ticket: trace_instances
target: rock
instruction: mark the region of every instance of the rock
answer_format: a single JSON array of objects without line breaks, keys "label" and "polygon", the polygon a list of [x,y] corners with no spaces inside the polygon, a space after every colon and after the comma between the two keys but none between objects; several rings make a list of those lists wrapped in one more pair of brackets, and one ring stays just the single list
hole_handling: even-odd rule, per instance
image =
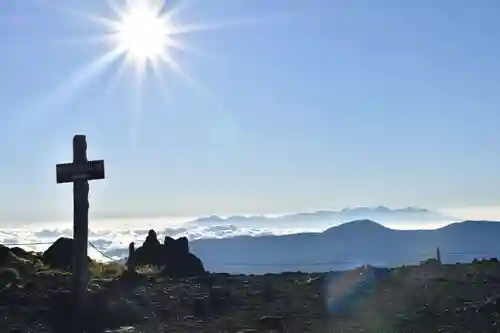
[{"label": "rock", "polygon": [[134,254],[135,255],[134,262],[135,265],[147,265],[160,266],[160,260],[162,256],[162,252],[160,248],[161,245],[157,238],[156,232],[152,229],[149,231],[145,241],[141,247],[135,249]]},{"label": "rock", "polygon": [[9,257],[10,253],[10,249],[7,247],[3,245],[0,245],[0,265],[2,265],[6,263]]},{"label": "rock", "polygon": [[174,244],[175,244],[173,248],[179,253],[184,254],[189,253],[189,246],[188,239],[185,237],[181,237],[176,240],[175,240]]},{"label": "rock", "polygon": [[280,332],[286,332],[286,327],[285,318],[282,316],[264,316],[260,317],[258,322],[261,330],[276,330]]},{"label": "rock", "polygon": [[30,253],[19,247],[12,247],[11,249],[10,247],[10,252],[19,257],[25,258],[29,258],[34,257]]},{"label": "rock", "polygon": [[[72,267],[73,238],[60,237],[43,253],[42,258],[43,262],[48,265],[52,268],[57,269],[68,269]],[[87,256],[89,264],[92,261],[89,256],[88,258]]]},{"label": "rock", "polygon": [[143,332],[139,330],[132,326],[127,326],[129,327],[121,327],[117,329],[109,330],[107,330],[103,333],[141,333]]},{"label": "rock", "polygon": [[167,236],[165,236],[164,241],[164,245],[167,245],[175,241],[175,239],[171,237]]},{"label": "rock", "polygon": [[186,253],[188,254],[167,255],[164,261],[165,266],[161,273],[162,276],[179,277],[191,277],[200,276],[206,274],[202,261],[195,255],[191,253]]},{"label": "rock", "polygon": [[160,245],[160,243],[158,240],[156,232],[152,229],[150,231],[149,229],[148,235],[146,238],[145,243],[144,241],[143,246],[153,246]]},{"label": "rock", "polygon": [[132,241],[129,245],[129,253],[126,264],[128,271],[135,272],[136,268],[136,262],[135,247],[135,243],[133,242]]},{"label": "rock", "polygon": [[192,277],[204,275],[206,274],[203,264],[197,256],[189,252],[189,246],[188,239],[185,237],[174,239],[167,236],[164,244],[157,243],[156,234],[153,230],[151,230],[143,246],[135,250],[135,265],[153,265],[159,267],[164,267],[161,273],[162,276],[179,277]]}]

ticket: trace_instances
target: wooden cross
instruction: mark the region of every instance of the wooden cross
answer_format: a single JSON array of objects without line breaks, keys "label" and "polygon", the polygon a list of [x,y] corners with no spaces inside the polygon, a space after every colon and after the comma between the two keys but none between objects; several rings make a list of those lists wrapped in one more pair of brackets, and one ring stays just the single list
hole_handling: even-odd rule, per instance
[{"label": "wooden cross", "polygon": [[86,301],[86,293],[88,285],[88,263],[87,259],[88,237],[88,214],[89,204],[88,199],[89,187],[88,180],[105,179],[104,164],[103,160],[87,161],[87,144],[85,135],[75,135],[73,138],[73,163],[56,164],[56,171],[57,183],[73,183],[73,246],[72,251],[73,261],[72,265],[73,273],[73,293],[76,302],[75,305],[81,309],[84,305]]}]

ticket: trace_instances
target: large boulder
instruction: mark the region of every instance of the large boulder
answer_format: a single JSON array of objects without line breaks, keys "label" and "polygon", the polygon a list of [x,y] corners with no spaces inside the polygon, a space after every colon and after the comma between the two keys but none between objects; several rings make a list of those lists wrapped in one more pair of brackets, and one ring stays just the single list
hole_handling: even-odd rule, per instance
[{"label": "large boulder", "polygon": [[0,244],[0,265],[2,265],[6,263],[9,257],[10,253],[11,253],[9,248],[5,246]]},{"label": "large boulder", "polygon": [[[43,262],[48,265],[52,268],[57,269],[69,269],[72,267],[73,245],[74,242],[72,238],[60,237],[43,253],[42,258]],[[89,262],[93,261],[88,257],[87,258]]]}]

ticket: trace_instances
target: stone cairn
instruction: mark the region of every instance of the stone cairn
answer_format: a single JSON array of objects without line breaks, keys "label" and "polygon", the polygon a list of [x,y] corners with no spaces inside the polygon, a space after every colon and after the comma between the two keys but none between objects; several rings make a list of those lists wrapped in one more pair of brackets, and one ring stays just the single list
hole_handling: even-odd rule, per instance
[{"label": "stone cairn", "polygon": [[128,270],[135,270],[138,265],[150,265],[155,267],[162,268],[162,274],[170,276],[181,277],[198,276],[206,274],[202,261],[197,256],[190,252],[188,238],[182,237],[176,239],[166,236],[162,245],[159,241],[156,232],[151,229],[142,246],[136,249],[133,242],[129,246],[129,257],[127,263]]}]

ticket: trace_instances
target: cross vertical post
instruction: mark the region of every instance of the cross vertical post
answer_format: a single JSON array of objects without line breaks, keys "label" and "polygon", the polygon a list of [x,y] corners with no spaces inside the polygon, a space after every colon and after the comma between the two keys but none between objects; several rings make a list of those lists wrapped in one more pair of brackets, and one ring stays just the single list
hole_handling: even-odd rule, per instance
[{"label": "cross vertical post", "polygon": [[72,289],[77,313],[84,308],[86,301],[86,294],[89,280],[87,255],[88,243],[88,229],[89,221],[88,217],[89,207],[89,180],[100,179],[105,179],[104,164],[103,160],[87,161],[87,144],[85,135],[75,135],[73,138],[73,163],[57,164],[56,169],[57,183],[73,183],[73,239],[72,258],[73,282]]},{"label": "cross vertical post", "polygon": [[[73,221],[73,260],[73,290],[76,304],[83,306],[86,301],[86,292],[88,285],[87,248],[88,250],[88,217],[89,203],[88,201],[89,187],[88,179],[78,179],[73,182]],[[73,165],[87,165],[87,144],[85,135],[75,135],[73,139]]]}]

